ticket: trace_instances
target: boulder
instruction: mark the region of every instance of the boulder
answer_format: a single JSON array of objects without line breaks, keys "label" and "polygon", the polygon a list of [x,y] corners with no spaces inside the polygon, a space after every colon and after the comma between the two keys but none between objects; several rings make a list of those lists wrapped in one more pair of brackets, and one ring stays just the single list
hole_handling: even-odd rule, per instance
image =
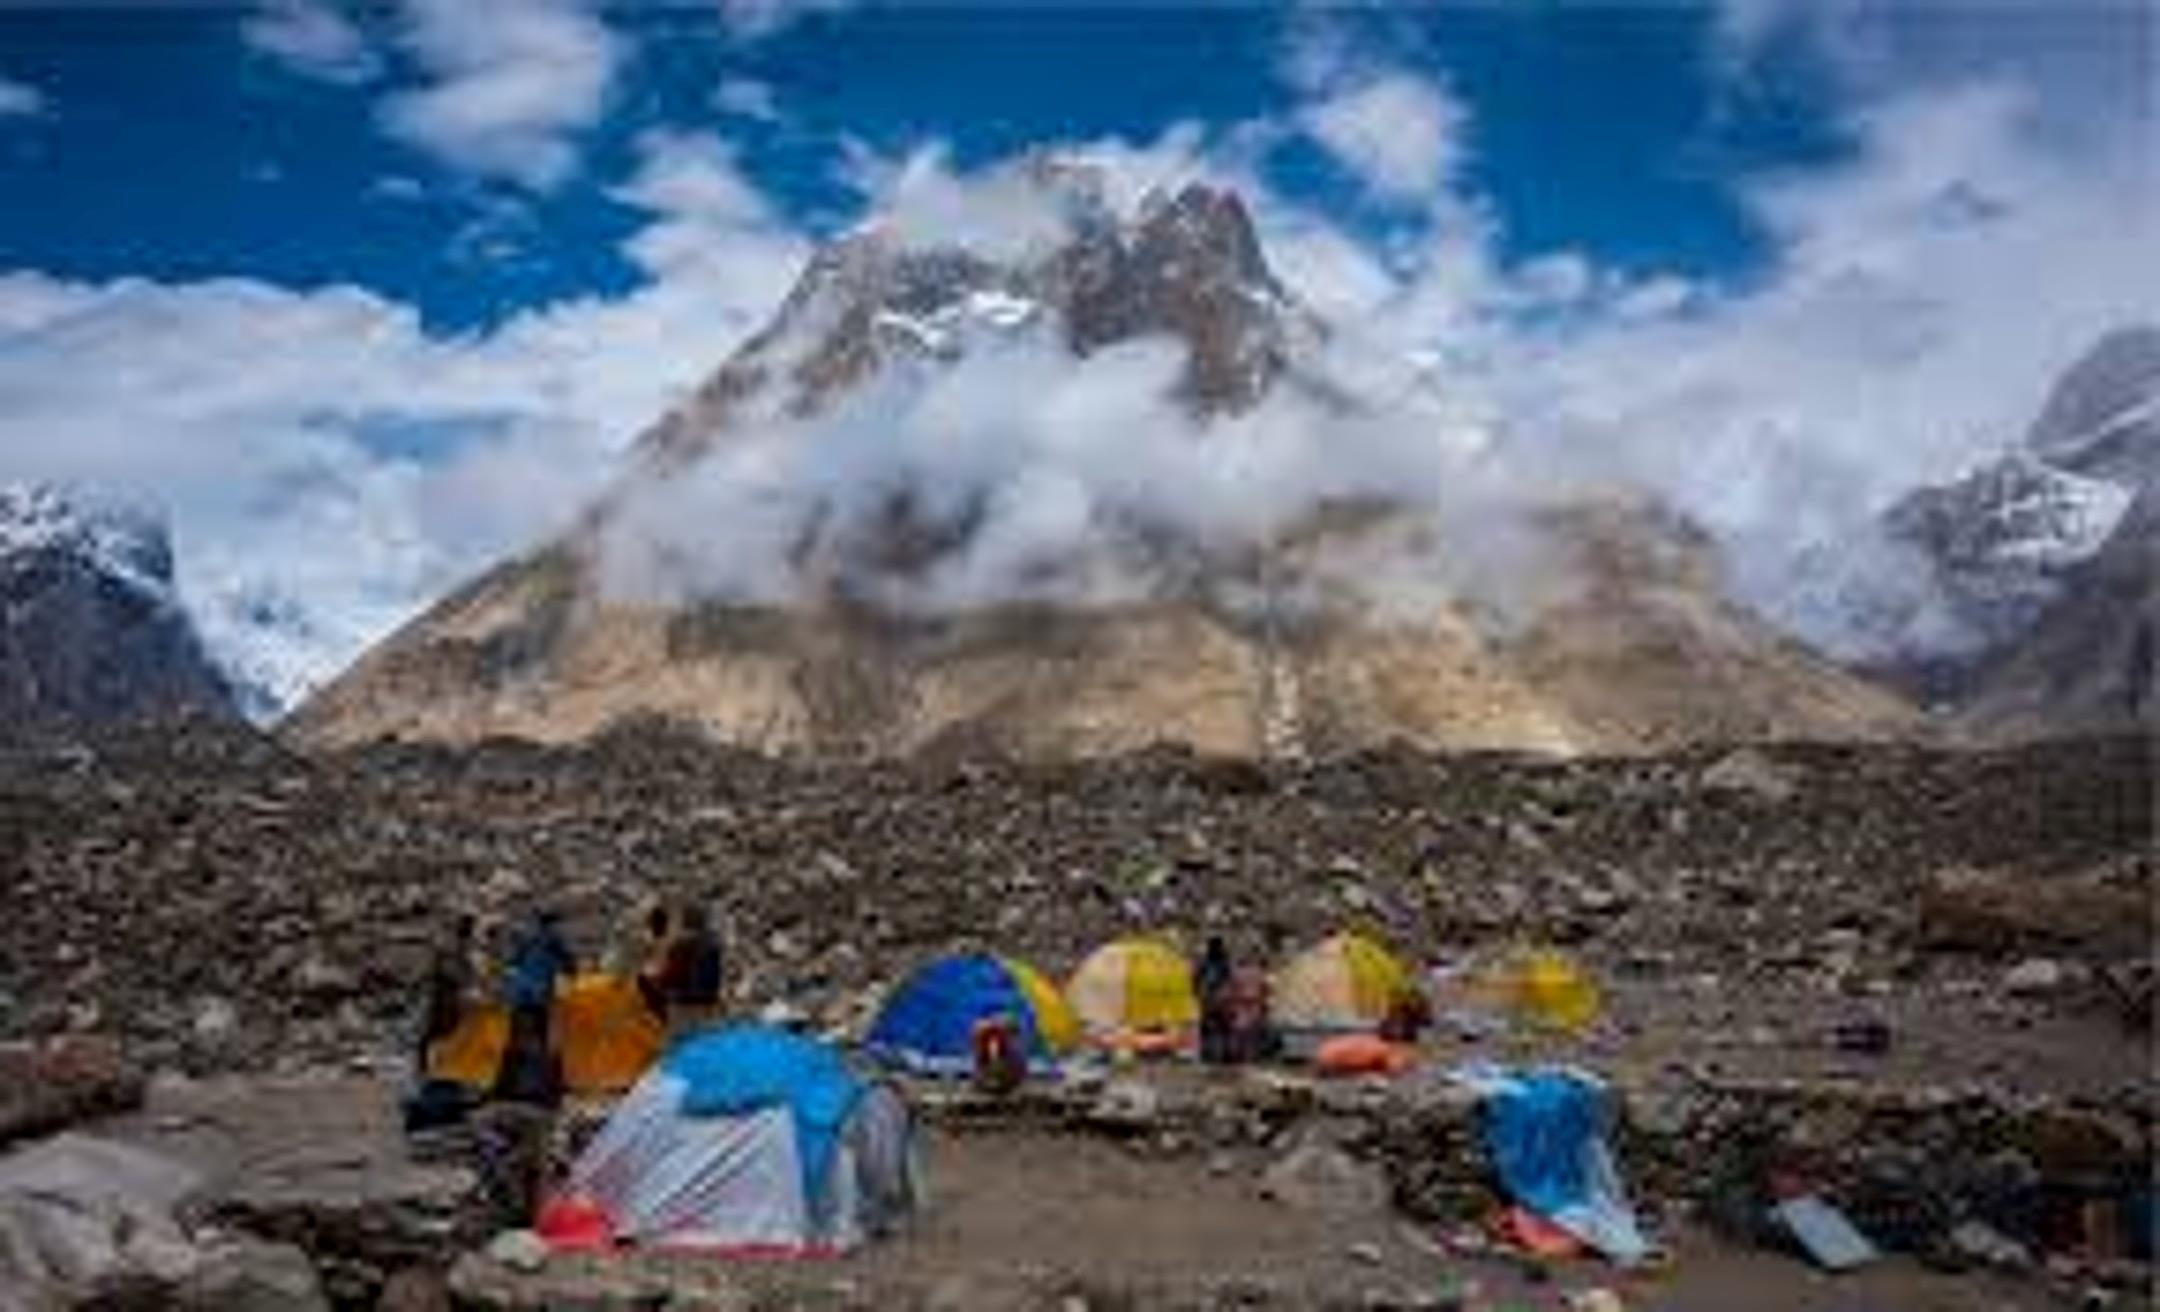
[{"label": "boulder", "polygon": [[331,1308],[309,1256],[296,1246],[241,1237],[205,1248],[190,1292],[197,1304],[207,1312],[328,1312]]},{"label": "boulder", "polygon": [[742,1312],[771,1303],[760,1303],[742,1283],[737,1266],[722,1262],[650,1264],[634,1260],[582,1257],[549,1262],[540,1272],[523,1272],[493,1260],[482,1250],[465,1253],[450,1267],[446,1283],[454,1307],[498,1312],[550,1312],[568,1308],[629,1312],[655,1306],[692,1312]]},{"label": "boulder", "polygon": [[178,1293],[195,1277],[203,1259],[175,1218],[175,1207],[199,1185],[200,1177],[190,1168],[134,1147],[70,1132],[0,1157],[0,1312],[40,1312],[126,1293],[134,1299],[154,1298],[159,1290]]},{"label": "boulder", "polygon": [[327,1139],[304,1148],[275,1152],[207,1188],[199,1205],[203,1216],[218,1225],[299,1247],[312,1255],[331,1297],[341,1304],[375,1298],[393,1273],[414,1266],[446,1266],[458,1251],[486,1237],[486,1217],[474,1174],[462,1166],[411,1161],[397,1140],[357,1130],[343,1139]]},{"label": "boulder", "polygon": [[1728,753],[1705,769],[1700,776],[1702,787],[1717,792],[1746,794],[1772,805],[1784,804],[1792,799],[1797,787],[1792,775],[1755,748],[1742,747]]},{"label": "boulder", "polygon": [[499,1232],[487,1245],[485,1250],[489,1259],[515,1271],[527,1273],[538,1271],[545,1266],[549,1253],[547,1242],[528,1228]]},{"label": "boulder", "polygon": [[63,1035],[44,1041],[0,1044],[0,1145],[59,1130],[88,1119],[134,1108],[142,1102],[146,1083],[142,1071],[128,1059],[117,1039],[106,1035]]},{"label": "boulder", "polygon": [[1918,908],[1918,939],[1922,947],[2007,956],[2013,953],[2060,953],[2092,958],[2135,958],[2144,955],[2154,926],[2150,887],[2127,882],[2102,869],[2041,879],[2013,872],[1960,867],[1938,871],[1921,891]]},{"label": "boulder", "polygon": [[2049,994],[2057,991],[2065,984],[2066,972],[2060,962],[2046,958],[2029,958],[2022,961],[2005,973],[2002,983],[2005,991],[2013,995],[2028,996]]},{"label": "boulder", "polygon": [[452,1312],[451,1292],[443,1272],[429,1266],[412,1266],[394,1273],[385,1283],[376,1304],[376,1312]]},{"label": "boulder", "polygon": [[1946,1245],[1949,1251],[1960,1263],[2009,1271],[2029,1270],[2035,1264],[2031,1252],[2025,1245],[2004,1235],[1984,1222],[1967,1220],[1953,1227],[1946,1237]]},{"label": "boulder", "polygon": [[1261,1195],[1293,1209],[1335,1215],[1363,1215],[1384,1210],[1390,1196],[1387,1178],[1378,1167],[1357,1159],[1322,1135],[1308,1135],[1267,1168],[1261,1179]]},{"label": "boulder", "polygon": [[1088,1120],[1104,1127],[1139,1131],[1153,1128],[1162,1116],[1162,1096],[1156,1087],[1142,1080],[1118,1077],[1106,1082],[1088,1109]]}]

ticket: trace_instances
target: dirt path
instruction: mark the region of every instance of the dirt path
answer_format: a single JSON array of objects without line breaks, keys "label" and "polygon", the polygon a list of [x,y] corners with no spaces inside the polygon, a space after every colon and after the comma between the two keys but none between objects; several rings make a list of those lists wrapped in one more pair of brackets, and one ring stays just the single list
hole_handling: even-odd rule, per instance
[{"label": "dirt path", "polygon": [[[703,1260],[610,1259],[603,1286],[659,1277],[694,1307],[938,1309],[942,1312],[1254,1306],[1302,1308],[1441,1305],[1450,1293],[1481,1312],[1566,1308],[1568,1294],[1602,1287],[1620,1294],[1626,1308],[1696,1311],[1910,1309],[1920,1312],[2034,1312],[2058,1306],[2039,1283],[1934,1274],[1900,1259],[1848,1276],[1828,1277],[1785,1255],[1737,1249],[1694,1230],[1656,1236],[1676,1257],[1659,1274],[1630,1276],[1592,1258],[1558,1264],[1537,1280],[1510,1259],[1460,1257],[1388,1210],[1329,1214],[1294,1208],[1263,1196],[1261,1174],[1271,1159],[1262,1150],[1162,1158],[1090,1135],[1004,1128],[929,1131],[930,1205],[906,1234],[831,1263],[717,1267]],[[108,1124],[104,1131],[160,1150],[227,1178],[226,1189],[283,1196],[401,1194],[414,1173],[391,1115],[391,1089],[371,1079],[221,1080],[160,1090],[143,1112]]]},{"label": "dirt path", "polygon": [[933,1206],[912,1234],[838,1264],[834,1272],[895,1291],[968,1296],[981,1308],[1059,1307],[1059,1298],[1078,1295],[1092,1307],[1176,1306],[1209,1291],[1245,1286],[1283,1306],[1361,1305],[1369,1295],[1466,1294],[1472,1308],[1565,1308],[1569,1293],[1604,1287],[1619,1294],[1628,1308],[1700,1312],[1783,1309],[2035,1310],[2054,1306],[2038,1285],[1970,1276],[1946,1277],[1897,1259],[1848,1276],[1828,1277],[1785,1255],[1737,1250],[1699,1232],[1658,1236],[1675,1250],[1675,1262],[1657,1276],[1629,1276],[1594,1258],[1558,1264],[1545,1280],[1531,1280],[1513,1261],[1447,1256],[1435,1239],[1386,1212],[1332,1217],[1294,1209],[1261,1196],[1258,1158],[1146,1160],[1116,1145],[1082,1137],[996,1133],[935,1136],[931,1149]]}]

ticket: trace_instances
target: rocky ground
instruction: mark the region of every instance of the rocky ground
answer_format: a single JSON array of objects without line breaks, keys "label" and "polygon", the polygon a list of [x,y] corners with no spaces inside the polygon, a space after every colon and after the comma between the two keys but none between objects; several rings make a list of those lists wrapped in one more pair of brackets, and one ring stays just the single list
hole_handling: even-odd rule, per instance
[{"label": "rocky ground", "polygon": [[[793,764],[717,750],[654,725],[620,730],[580,747],[374,748],[305,757],[245,731],[199,724],[0,746],[0,875],[19,913],[0,921],[0,1036],[113,1035],[127,1061],[74,1106],[16,1091],[64,1077],[15,1079],[0,1100],[0,1139],[30,1134],[126,1099],[152,1071],[153,1108],[192,1076],[246,1075],[233,1098],[345,1071],[380,1104],[400,1071],[426,937],[457,909],[498,917],[539,896],[566,908],[580,949],[597,953],[627,910],[649,895],[709,898],[725,913],[734,1001],[745,1010],[782,1000],[835,1027],[861,1017],[883,986],[929,952],[980,941],[1064,971],[1094,942],[1137,927],[1299,940],[1356,923],[1445,968],[1529,939],[1567,944],[1600,981],[1609,1005],[1587,1035],[1561,1043],[1445,1016],[1427,1059],[1564,1057],[1612,1077],[1624,1108],[1618,1147],[1641,1201],[1696,1275],[1620,1290],[1630,1306],[2023,1306],[2134,1284],[2080,1210],[2149,1181],[2152,1134],[2152,773],[2145,743],[2096,739],[1977,754],[1898,747],[1773,746],[1599,762],[1377,753],[1308,764],[1221,764],[1167,752],[1053,768],[953,761],[867,766]],[[941,1113],[937,1168],[953,1187],[924,1234],[839,1272],[839,1305],[906,1305],[977,1282],[963,1306],[1059,1306],[1072,1276],[1085,1306],[1211,1305],[1203,1277],[1268,1266],[1251,1253],[1289,1254],[1272,1305],[1313,1306],[1296,1278],[1351,1291],[1470,1278],[1507,1297],[1513,1267],[1447,1246],[1490,1200],[1461,1110],[1415,1087],[1318,1086],[1293,1074],[1215,1087],[1166,1071],[1158,1116],[1139,1135],[1072,1134],[1072,1103],[988,1141]],[[1797,1165],[1864,1221],[1937,1266],[1971,1265],[1948,1236],[1963,1219],[2023,1228],[2027,1276],[2007,1286],[1899,1267],[1815,1293],[1805,1266],[1730,1235],[1724,1188],[1768,1164]],[[339,1303],[365,1307],[400,1263],[447,1262],[467,1239],[450,1198],[400,1220],[297,1203],[272,1190],[269,1205],[227,1207],[221,1223],[311,1252]],[[1283,1218],[1254,1183],[1310,1131],[1384,1181],[1384,1213],[1352,1223]],[[1014,1265],[1010,1196],[1053,1178],[1078,1216],[1107,1194],[1146,1200],[1133,1232],[1080,1226]],[[372,1113],[299,1138],[364,1145],[288,1173],[411,1183],[394,1138]],[[1212,1251],[1173,1298],[1141,1258],[1163,1245]],[[182,1110],[137,1119],[185,1141],[193,1115],[249,1124],[278,1117]],[[777,1307],[831,1296],[783,1278]],[[1133,1256],[1107,1285],[1093,1251]],[[102,1042],[59,1064],[111,1064]]]},{"label": "rocky ground", "polygon": [[1882,1013],[1917,1075],[1966,1075],[2101,1092],[2144,1069],[2112,1016],[2151,944],[2153,791],[2147,745],[2132,739],[2067,742],[1994,753],[1802,746],[1598,761],[1374,753],[1306,765],[1221,764],[1165,753],[1053,768],[929,762],[858,767],[793,765],[715,749],[656,728],[622,730],[575,749],[495,743],[471,750],[387,746],[311,758],[235,728],[200,726],[0,749],[0,875],[22,913],[0,920],[0,1033],[118,1030],[145,1064],[197,1070],[321,1065],[399,1049],[428,935],[456,910],[502,917],[536,897],[566,908],[580,949],[598,953],[627,910],[651,895],[710,899],[728,924],[732,993],[745,1007],[780,1000],[841,1020],[926,953],[982,941],[1061,973],[1097,942],[1134,929],[1228,933],[1240,947],[1277,928],[1293,942],[1362,924],[1426,961],[1448,962],[1522,937],[1569,945],[1591,963],[1619,1004],[1608,1035],[1621,1049],[1728,1061],[1747,1048],[1772,1064],[1820,1051],[1835,1024]]}]

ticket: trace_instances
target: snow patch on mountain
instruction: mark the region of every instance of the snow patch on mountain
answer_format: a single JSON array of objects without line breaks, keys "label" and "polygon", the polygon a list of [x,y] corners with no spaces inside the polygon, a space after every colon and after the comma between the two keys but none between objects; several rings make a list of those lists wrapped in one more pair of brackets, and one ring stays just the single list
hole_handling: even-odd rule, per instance
[{"label": "snow patch on mountain", "polygon": [[229,579],[206,584],[201,590],[196,620],[205,646],[235,686],[244,716],[260,725],[273,722],[318,686],[347,651],[358,650],[351,637],[330,631],[305,602],[263,579]]},{"label": "snow patch on mountain", "polygon": [[75,556],[96,572],[160,604],[177,606],[170,541],[162,521],[150,512],[116,503],[105,503],[43,483],[0,484],[0,561],[46,552]]}]

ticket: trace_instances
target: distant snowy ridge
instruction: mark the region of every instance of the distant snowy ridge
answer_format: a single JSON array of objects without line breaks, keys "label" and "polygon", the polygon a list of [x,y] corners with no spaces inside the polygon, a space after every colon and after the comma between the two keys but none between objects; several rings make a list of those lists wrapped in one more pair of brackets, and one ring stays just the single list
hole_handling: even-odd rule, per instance
[{"label": "distant snowy ridge", "polygon": [[1913,566],[1909,576],[1883,570],[1864,578],[1833,577],[1823,589],[1833,631],[1854,636],[1847,656],[1894,671],[1908,665],[1951,680],[1927,691],[1954,695],[1958,680],[1992,652],[2019,641],[2062,595],[2069,580],[2098,556],[2121,528],[2140,491],[2160,483],[2160,330],[2137,326],[2108,333],[2061,375],[2022,441],[1954,478],[1914,489],[1888,508],[1877,523],[1882,535]]},{"label": "distant snowy ridge", "polygon": [[160,516],[93,494],[40,483],[0,484],[0,724],[90,723],[177,712],[229,715],[236,711],[235,683],[207,654],[174,585],[174,552]]}]

